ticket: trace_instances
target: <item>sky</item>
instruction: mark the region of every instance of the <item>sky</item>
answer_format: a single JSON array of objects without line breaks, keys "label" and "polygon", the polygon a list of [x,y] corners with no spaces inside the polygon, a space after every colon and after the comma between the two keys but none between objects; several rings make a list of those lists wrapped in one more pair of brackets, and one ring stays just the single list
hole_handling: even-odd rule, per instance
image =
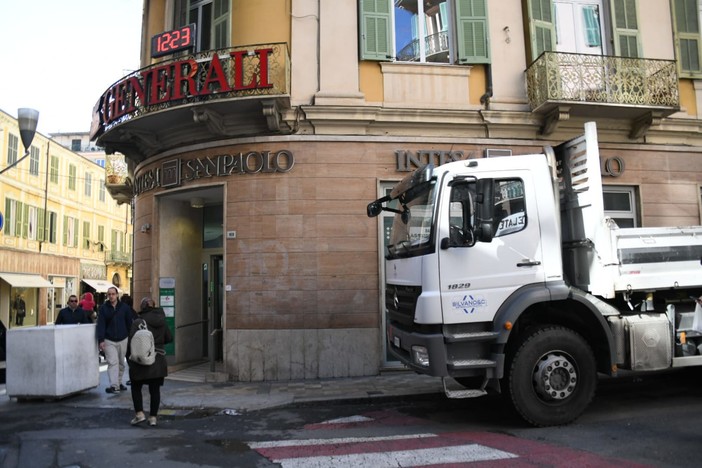
[{"label": "sky", "polygon": [[69,132],[89,132],[92,110],[102,93],[122,77],[139,67],[143,0],[0,0],[0,109],[16,118],[18,107],[29,107],[39,111],[38,131],[47,137],[50,133]]}]

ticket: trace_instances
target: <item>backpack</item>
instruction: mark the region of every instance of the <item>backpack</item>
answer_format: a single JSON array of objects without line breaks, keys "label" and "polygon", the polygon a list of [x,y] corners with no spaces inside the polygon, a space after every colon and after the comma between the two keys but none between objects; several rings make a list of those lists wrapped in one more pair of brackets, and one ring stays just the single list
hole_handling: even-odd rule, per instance
[{"label": "backpack", "polygon": [[147,366],[151,365],[155,362],[156,352],[153,334],[148,329],[145,320],[139,320],[138,329],[134,334],[130,342],[130,355],[129,360],[139,364]]}]

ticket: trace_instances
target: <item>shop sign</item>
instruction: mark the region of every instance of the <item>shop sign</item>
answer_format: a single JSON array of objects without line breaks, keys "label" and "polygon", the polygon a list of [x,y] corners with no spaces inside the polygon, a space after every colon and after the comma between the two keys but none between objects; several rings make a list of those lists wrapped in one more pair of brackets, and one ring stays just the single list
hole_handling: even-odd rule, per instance
[{"label": "shop sign", "polygon": [[463,151],[422,150],[414,152],[403,150],[395,150],[396,168],[397,172],[411,172],[416,169],[431,163],[437,166],[450,162],[458,161],[472,157],[472,151],[467,158]]},{"label": "shop sign", "polygon": [[134,183],[134,191],[136,195],[159,187],[166,188],[181,186],[183,182],[195,181],[202,178],[223,177],[238,174],[275,173],[286,173],[293,169],[294,163],[294,156],[291,150],[281,150],[276,152],[264,151],[259,152],[253,151],[245,153],[219,155],[208,157],[184,160],[176,159],[165,161],[158,167],[140,172]]},{"label": "shop sign", "polygon": [[176,106],[218,99],[265,95],[286,94],[288,86],[286,73],[287,55],[284,44],[268,44],[245,48],[234,48],[227,51],[214,51],[177,60],[166,61],[143,68],[123,78],[104,92],[94,107],[91,128],[91,139],[97,138],[114,125],[124,122],[134,117]]}]

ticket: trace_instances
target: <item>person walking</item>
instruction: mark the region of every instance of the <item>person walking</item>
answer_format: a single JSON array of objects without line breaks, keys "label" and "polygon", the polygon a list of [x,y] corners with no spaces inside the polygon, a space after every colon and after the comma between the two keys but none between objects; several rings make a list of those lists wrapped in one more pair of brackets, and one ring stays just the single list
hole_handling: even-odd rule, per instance
[{"label": "person walking", "polygon": [[96,330],[99,349],[104,352],[108,366],[107,370],[110,386],[105,389],[107,393],[115,394],[128,389],[122,384],[129,333],[133,320],[130,308],[118,300],[118,289],[113,286],[108,288],[107,299],[100,307],[98,313]]},{"label": "person walking", "polygon": [[143,408],[143,400],[142,389],[144,385],[148,386],[150,397],[150,408],[148,422],[149,426],[156,426],[158,412],[160,404],[160,389],[168,373],[164,345],[172,341],[172,336],[165,319],[165,314],[162,308],[156,307],[154,301],[149,297],[145,297],[141,300],[139,318],[133,322],[130,330],[129,339],[129,344],[142,323],[146,324],[148,330],[152,333],[156,350],[156,358],[153,364],[145,365],[129,360],[129,375],[131,382],[131,392],[135,415],[130,424],[136,425],[146,420]]},{"label": "person walking", "polygon": [[83,324],[88,324],[92,323],[83,309],[78,304],[78,297],[75,295],[70,295],[68,299],[68,305],[60,310],[60,311],[54,325]]},{"label": "person walking", "polygon": [[83,294],[80,303],[79,301],[79,306],[85,311],[86,315],[90,320],[91,322],[95,322],[96,318],[96,304],[94,300],[92,292],[87,292]]}]

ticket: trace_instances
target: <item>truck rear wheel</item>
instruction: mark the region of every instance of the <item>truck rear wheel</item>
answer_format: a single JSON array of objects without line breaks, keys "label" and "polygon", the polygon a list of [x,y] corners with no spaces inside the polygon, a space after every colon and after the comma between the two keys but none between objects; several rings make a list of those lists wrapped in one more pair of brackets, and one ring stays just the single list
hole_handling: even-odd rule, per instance
[{"label": "truck rear wheel", "polygon": [[592,350],[583,337],[571,330],[563,327],[554,326],[537,329],[524,339],[514,355],[508,373],[508,384],[512,403],[519,414],[528,422],[537,426],[548,426],[566,424],[576,419],[585,409],[593,398],[597,383],[596,364]]}]

